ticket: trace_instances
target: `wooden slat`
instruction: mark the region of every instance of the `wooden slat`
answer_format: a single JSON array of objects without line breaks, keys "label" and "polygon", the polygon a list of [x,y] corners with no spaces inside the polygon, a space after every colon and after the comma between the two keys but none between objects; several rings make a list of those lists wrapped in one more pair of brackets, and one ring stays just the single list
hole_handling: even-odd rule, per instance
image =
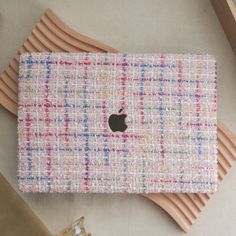
[{"label": "wooden slat", "polygon": [[236,53],[236,7],[233,1],[234,0],[211,0],[211,2],[219,20],[223,28],[232,47],[235,53]]}]

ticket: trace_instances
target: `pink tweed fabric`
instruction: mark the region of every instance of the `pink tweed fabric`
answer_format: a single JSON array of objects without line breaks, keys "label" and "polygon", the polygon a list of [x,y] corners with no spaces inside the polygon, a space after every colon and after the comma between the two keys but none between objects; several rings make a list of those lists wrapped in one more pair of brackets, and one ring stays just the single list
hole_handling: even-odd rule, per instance
[{"label": "pink tweed fabric", "polygon": [[[19,84],[18,131],[19,144],[18,149],[18,180],[20,190],[26,192],[104,192],[108,193],[117,192],[142,193],[171,192],[212,192],[217,190],[217,156],[216,133],[216,69],[214,57],[207,55],[142,54],[64,53],[27,53],[22,55],[20,61]],[[111,114],[126,115],[125,121],[128,127],[124,132],[111,130],[108,120]]]}]

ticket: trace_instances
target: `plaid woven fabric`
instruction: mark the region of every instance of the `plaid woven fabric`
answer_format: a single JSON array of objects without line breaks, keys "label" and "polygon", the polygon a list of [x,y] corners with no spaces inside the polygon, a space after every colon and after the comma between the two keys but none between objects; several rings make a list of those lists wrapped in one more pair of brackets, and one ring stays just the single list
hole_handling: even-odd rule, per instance
[{"label": "plaid woven fabric", "polygon": [[[171,192],[214,192],[217,187],[216,109],[216,69],[214,57],[207,55],[141,54],[64,53],[26,53],[20,57],[19,85],[18,130],[19,143],[18,150],[19,159],[18,168],[18,180],[20,190],[28,192],[127,192],[138,193]],[[117,114],[116,118],[127,116],[125,120],[127,127],[124,132],[113,132],[109,124],[109,117],[113,114]]]}]

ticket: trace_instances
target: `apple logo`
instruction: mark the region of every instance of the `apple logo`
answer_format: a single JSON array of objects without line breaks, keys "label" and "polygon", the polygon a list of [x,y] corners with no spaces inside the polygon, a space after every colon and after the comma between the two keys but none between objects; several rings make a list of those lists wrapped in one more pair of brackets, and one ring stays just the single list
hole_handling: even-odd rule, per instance
[{"label": "apple logo", "polygon": [[118,131],[123,132],[127,129],[128,126],[126,125],[125,120],[125,118],[128,116],[125,114],[120,114],[122,112],[123,108],[119,110],[119,114],[115,114],[110,115],[108,122],[109,124],[110,129],[114,132]]}]

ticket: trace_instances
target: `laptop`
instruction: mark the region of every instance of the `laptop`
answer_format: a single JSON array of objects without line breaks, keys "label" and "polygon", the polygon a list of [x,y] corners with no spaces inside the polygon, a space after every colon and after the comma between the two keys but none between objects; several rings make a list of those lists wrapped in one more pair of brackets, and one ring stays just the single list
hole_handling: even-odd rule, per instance
[{"label": "laptop", "polygon": [[19,189],[24,192],[60,192],[137,193],[179,192],[214,192],[217,188],[216,97],[216,62],[213,56],[206,54],[142,54],[120,53],[25,53],[21,55],[19,73],[18,132],[18,179]]}]

